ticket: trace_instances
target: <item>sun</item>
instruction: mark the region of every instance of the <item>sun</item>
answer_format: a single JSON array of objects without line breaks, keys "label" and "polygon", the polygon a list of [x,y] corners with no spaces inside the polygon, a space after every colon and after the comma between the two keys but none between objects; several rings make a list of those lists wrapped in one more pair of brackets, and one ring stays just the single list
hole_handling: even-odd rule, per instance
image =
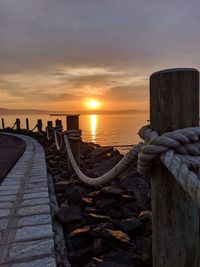
[{"label": "sun", "polygon": [[100,107],[101,103],[97,100],[91,99],[87,101],[86,104],[88,108],[93,109],[98,109],[96,108]]}]

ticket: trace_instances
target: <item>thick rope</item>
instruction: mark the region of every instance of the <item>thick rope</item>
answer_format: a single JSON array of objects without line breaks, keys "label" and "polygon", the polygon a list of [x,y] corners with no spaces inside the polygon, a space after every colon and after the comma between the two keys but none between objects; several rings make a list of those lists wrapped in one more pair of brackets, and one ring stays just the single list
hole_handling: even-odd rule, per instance
[{"label": "thick rope", "polygon": [[138,163],[137,168],[140,174],[145,174],[150,171],[151,165],[153,159],[159,156],[161,160],[170,172],[174,177],[180,184],[185,191],[195,200],[200,204],[200,183],[199,178],[197,174],[200,167],[200,127],[189,127],[191,128],[180,129],[172,132],[166,133],[160,136],[154,133],[154,135],[152,138],[152,131],[148,128],[141,128],[140,134],[143,138],[145,134],[146,135],[145,139],[150,141],[145,145],[138,156]]},{"label": "thick rope", "polygon": [[[63,145],[63,139],[62,132],[55,129],[53,131],[56,147],[58,151],[60,151]],[[60,144],[58,140],[58,139],[58,135],[60,135]]]},{"label": "thick rope", "polygon": [[[197,175],[197,168],[200,168],[200,127],[192,127],[178,130],[166,133],[160,136],[148,126],[144,126],[139,133],[140,137],[146,141],[133,147],[112,169],[103,175],[97,178],[91,178],[85,175],[80,169],[75,160],[71,150],[69,140],[80,140],[81,136],[81,130],[72,130],[64,132],[58,132],[61,136],[61,141],[59,145],[57,135],[58,131],[53,130],[56,146],[59,151],[62,146],[62,135],[64,136],[64,140],[67,152],[73,168],[77,176],[86,184],[95,186],[104,184],[117,177],[127,169],[132,163],[134,161],[138,160],[137,167],[138,172],[143,175],[148,173],[151,169],[152,162],[156,157],[160,157],[160,159],[186,192],[188,192],[191,197],[200,203],[200,182]],[[47,139],[49,135],[48,127],[47,129]],[[192,166],[193,170],[190,170]]]},{"label": "thick rope", "polygon": [[97,178],[91,178],[83,174],[83,173],[79,168],[75,160],[72,152],[70,146],[68,138],[69,132],[68,135],[64,135],[64,139],[68,155],[73,168],[76,174],[79,178],[80,180],[89,185],[95,186],[104,184],[117,177],[127,169],[133,161],[133,160],[137,160],[137,156],[139,152],[141,149],[141,144],[138,144],[135,148],[130,150],[126,155],[126,156],[119,161],[113,168],[103,175]]},{"label": "thick rope", "polygon": [[47,139],[49,142],[52,138],[54,134],[53,131],[53,127],[51,127],[47,126],[46,129],[46,133]]}]

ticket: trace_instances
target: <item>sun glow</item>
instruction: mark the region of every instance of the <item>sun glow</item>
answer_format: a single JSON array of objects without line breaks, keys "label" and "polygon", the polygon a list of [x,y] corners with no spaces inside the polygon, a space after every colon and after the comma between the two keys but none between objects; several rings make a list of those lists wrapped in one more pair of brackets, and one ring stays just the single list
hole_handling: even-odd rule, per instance
[{"label": "sun glow", "polygon": [[101,104],[98,100],[91,99],[86,102],[87,107],[91,109],[95,109],[99,108]]}]

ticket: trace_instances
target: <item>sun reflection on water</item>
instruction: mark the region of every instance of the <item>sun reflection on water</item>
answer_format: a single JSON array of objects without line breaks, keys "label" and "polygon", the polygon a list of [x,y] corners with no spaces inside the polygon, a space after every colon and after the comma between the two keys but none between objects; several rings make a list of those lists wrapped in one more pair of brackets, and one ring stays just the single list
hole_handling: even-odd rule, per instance
[{"label": "sun reflection on water", "polygon": [[92,142],[95,142],[96,140],[97,125],[97,115],[90,115],[90,126],[91,132]]}]

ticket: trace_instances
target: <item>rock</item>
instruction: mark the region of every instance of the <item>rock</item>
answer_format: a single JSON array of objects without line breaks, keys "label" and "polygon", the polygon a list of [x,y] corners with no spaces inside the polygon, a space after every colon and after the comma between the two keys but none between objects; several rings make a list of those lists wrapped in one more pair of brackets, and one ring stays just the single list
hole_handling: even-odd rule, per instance
[{"label": "rock", "polygon": [[100,148],[95,148],[91,153],[91,157],[94,162],[102,162],[106,160],[107,159],[108,159],[113,156],[114,151],[113,147],[98,147]]},{"label": "rock", "polygon": [[74,182],[72,180],[70,181],[63,180],[55,183],[54,184],[55,190],[58,191],[63,191],[61,192],[65,191],[68,186]]},{"label": "rock", "polygon": [[104,256],[103,257],[103,263],[97,266],[100,267],[132,267],[130,266],[137,267],[144,267],[144,265],[142,259],[138,255],[134,254],[129,254],[125,251],[119,250],[113,250]]},{"label": "rock", "polygon": [[73,251],[68,250],[68,254],[70,262],[76,264],[81,264],[77,266],[83,266],[83,264],[86,264],[91,260],[92,256],[92,247],[88,247],[84,248],[86,247],[82,248],[78,250],[71,250]]},{"label": "rock", "polygon": [[101,193],[102,192],[107,195],[107,194],[110,195],[119,196],[117,195],[122,195],[124,191],[121,189],[117,188],[113,186],[106,186],[108,187],[104,187],[101,189]]},{"label": "rock", "polygon": [[58,209],[58,210],[55,214],[56,218],[58,218],[62,223],[66,223],[69,224],[75,222],[76,222],[80,223],[82,220],[81,210],[79,206],[65,206],[67,207],[62,207]]},{"label": "rock", "polygon": [[103,229],[105,230],[101,231],[101,236],[107,240],[109,242],[115,246],[119,246],[121,248],[126,249],[128,247],[130,239],[128,235],[125,233],[121,231],[117,230]]},{"label": "rock", "polygon": [[95,199],[99,198],[100,194],[100,191],[94,191],[90,193],[85,196],[91,198]]},{"label": "rock", "polygon": [[84,227],[82,228],[78,228],[71,232],[68,237],[69,239],[70,249],[74,250],[78,250],[84,247],[91,247],[93,243],[93,238],[91,234],[90,233],[90,228],[88,227]]},{"label": "rock", "polygon": [[95,147],[95,146],[89,143],[83,142],[81,142],[80,145],[80,151],[81,155],[83,155],[84,157],[84,155],[92,152]]},{"label": "rock", "polygon": [[114,156],[110,158],[106,158],[103,162],[99,163],[95,163],[93,166],[93,171],[98,174],[98,176],[102,175],[113,168],[120,160],[122,158],[118,156],[119,157],[117,157]]},{"label": "rock", "polygon": [[82,200],[83,204],[92,205],[93,203],[93,199],[91,198],[83,197]]},{"label": "rock", "polygon": [[152,212],[148,210],[144,211],[141,211],[138,217],[139,218],[141,222],[147,222],[151,220],[152,220]]},{"label": "rock", "polygon": [[137,235],[141,234],[141,230],[143,229],[143,225],[142,224],[138,219],[134,218],[129,218],[131,219],[128,219],[120,221],[115,222],[115,225],[120,228],[120,229],[126,233],[133,234],[133,235]]},{"label": "rock", "polygon": [[110,218],[109,216],[101,215],[93,213],[89,213],[88,216],[88,222],[90,223],[94,223],[94,224],[98,223],[107,222]]},{"label": "rock", "polygon": [[81,205],[82,200],[83,196],[79,187],[72,187],[71,190],[69,190],[66,194],[68,200],[71,206],[72,205],[76,206]]},{"label": "rock", "polygon": [[152,212],[150,211],[142,211],[139,215],[138,217],[140,222],[144,225],[144,229],[143,233],[144,237],[150,237],[148,236],[152,235]]},{"label": "rock", "polygon": [[93,252],[95,256],[98,256],[102,254],[105,250],[105,245],[103,241],[103,239],[99,238],[97,239],[95,239],[93,243]]},{"label": "rock", "polygon": [[116,207],[115,206],[117,201],[115,198],[111,198],[111,197],[109,198],[105,198],[101,199],[96,202],[96,208],[102,212],[103,212],[103,213],[108,211],[108,209]]}]

